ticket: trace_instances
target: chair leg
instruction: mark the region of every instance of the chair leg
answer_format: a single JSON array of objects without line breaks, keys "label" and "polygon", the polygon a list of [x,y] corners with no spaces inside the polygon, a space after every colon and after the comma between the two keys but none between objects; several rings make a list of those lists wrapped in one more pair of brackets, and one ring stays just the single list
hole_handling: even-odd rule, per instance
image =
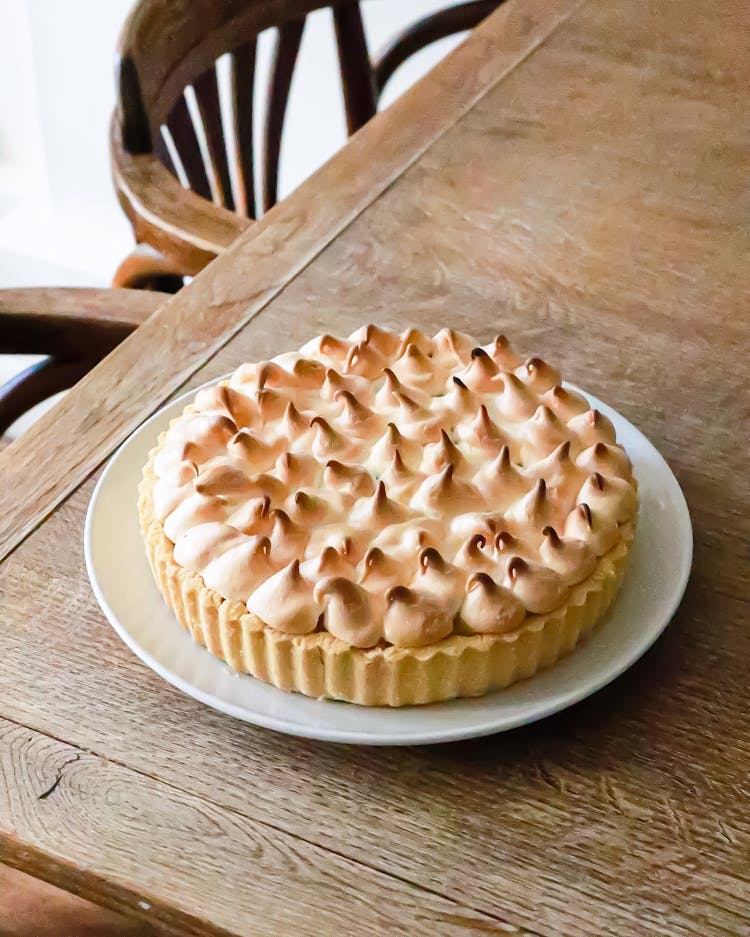
[{"label": "chair leg", "polygon": [[163,255],[147,244],[140,244],[122,262],[115,273],[112,283],[113,287],[160,291],[167,293],[176,293],[183,286],[184,277],[175,271],[174,265]]}]

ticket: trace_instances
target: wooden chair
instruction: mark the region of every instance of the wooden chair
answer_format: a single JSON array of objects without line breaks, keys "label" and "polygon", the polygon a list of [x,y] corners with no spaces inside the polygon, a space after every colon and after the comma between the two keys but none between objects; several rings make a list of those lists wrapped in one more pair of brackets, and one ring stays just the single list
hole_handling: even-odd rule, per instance
[{"label": "wooden chair", "polygon": [[[176,286],[180,280],[164,281],[165,273],[179,278],[196,274],[277,200],[279,158],[289,91],[308,13],[327,6],[332,9],[348,131],[352,134],[374,115],[381,92],[396,69],[410,56],[435,40],[473,27],[499,5],[502,0],[474,0],[457,4],[418,21],[399,35],[372,61],[368,52],[359,0],[139,0],[122,30],[117,59],[118,101],[111,128],[111,151],[114,181],[121,204],[132,224],[139,248],[117,269],[114,286]],[[257,39],[264,30],[275,28],[276,36],[268,89],[261,168],[262,196],[257,206],[254,191],[253,105]],[[228,55],[231,87],[231,145],[226,140],[219,99],[217,59]],[[163,134],[168,131],[189,187],[182,186]],[[197,128],[187,103],[193,91],[200,120]],[[205,142],[206,160],[201,151],[201,137]]]},{"label": "wooden chair", "polygon": [[68,389],[141,323],[167,298],[164,294],[129,290],[112,289],[29,288],[0,290],[0,354],[45,355],[43,359],[27,368],[0,386],[0,436],[26,411],[59,391]]}]

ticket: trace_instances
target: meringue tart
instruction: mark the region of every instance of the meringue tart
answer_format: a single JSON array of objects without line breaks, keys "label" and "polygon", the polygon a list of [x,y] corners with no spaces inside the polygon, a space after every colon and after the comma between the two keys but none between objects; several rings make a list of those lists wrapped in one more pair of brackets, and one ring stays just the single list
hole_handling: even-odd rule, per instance
[{"label": "meringue tart", "polygon": [[345,339],[322,334],[296,352],[239,367],[229,380],[202,390],[160,438],[145,467],[139,497],[141,527],[152,571],[166,602],[192,637],[232,668],[287,690],[366,705],[402,706],[484,694],[530,676],[570,652],[603,616],[619,590],[633,540],[638,502],[630,461],[608,419],[578,394],[561,386],[559,371],[538,357],[521,360],[503,335],[482,346],[466,334],[444,328],[432,337],[412,328],[398,335],[368,324]]}]

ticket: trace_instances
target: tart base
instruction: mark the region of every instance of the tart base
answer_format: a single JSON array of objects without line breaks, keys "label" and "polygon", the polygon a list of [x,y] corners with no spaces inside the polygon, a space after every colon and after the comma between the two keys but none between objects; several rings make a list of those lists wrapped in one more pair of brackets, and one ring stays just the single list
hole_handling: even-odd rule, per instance
[{"label": "tart base", "polygon": [[618,544],[600,560],[591,576],[571,590],[565,603],[548,614],[528,616],[518,630],[505,635],[452,635],[436,644],[420,648],[379,647],[364,649],[351,647],[325,631],[294,636],[271,629],[238,602],[226,599],[205,584],[200,576],[178,565],[173,557],[173,546],[153,512],[154,459],[158,446],[151,452],[140,487],[138,504],[141,527],[151,570],[164,598],[190,636],[236,671],[248,674],[284,690],[364,705],[398,707],[483,695],[530,677],[567,654],[594,628],[612,604],[625,573],[634,534],[634,524],[627,525]]}]

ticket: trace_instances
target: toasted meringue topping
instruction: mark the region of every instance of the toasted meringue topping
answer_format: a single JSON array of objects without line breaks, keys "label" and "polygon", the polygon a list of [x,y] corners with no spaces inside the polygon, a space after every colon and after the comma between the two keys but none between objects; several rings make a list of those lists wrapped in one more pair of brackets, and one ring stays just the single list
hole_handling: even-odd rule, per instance
[{"label": "toasted meringue topping", "polygon": [[529,420],[524,425],[523,435],[526,444],[523,448],[524,457],[527,461],[530,455],[537,459],[547,456],[559,445],[569,439],[569,433],[565,424],[561,423],[550,409],[544,405],[540,405]]},{"label": "toasted meringue topping", "polygon": [[329,460],[326,464],[323,476],[324,484],[332,489],[357,498],[373,495],[375,488],[375,484],[371,476],[363,469],[353,466],[344,464],[335,460]]},{"label": "toasted meringue topping", "polygon": [[419,556],[419,561],[417,573],[411,585],[416,592],[426,595],[449,612],[452,617],[462,604],[466,579],[466,572],[445,561],[437,549],[431,547],[422,550]]},{"label": "toasted meringue topping", "polygon": [[498,567],[489,547],[488,541],[484,534],[476,533],[471,536],[461,545],[454,558],[454,565],[469,572],[480,571],[495,572]]},{"label": "toasted meringue topping", "polygon": [[400,344],[400,340],[398,336],[379,327],[373,324],[362,326],[349,336],[349,341],[353,344],[370,344],[385,357],[391,358],[396,354]]},{"label": "toasted meringue topping", "polygon": [[345,360],[343,369],[345,374],[355,374],[370,379],[380,376],[388,360],[371,344],[364,342],[351,347]]},{"label": "toasted meringue topping", "polygon": [[436,442],[425,446],[421,469],[424,473],[429,474],[442,471],[450,465],[457,474],[465,474],[469,472],[470,468],[459,448],[453,442],[444,429],[440,429],[440,439]]},{"label": "toasted meringue topping", "polygon": [[471,359],[467,367],[457,375],[466,386],[477,393],[491,393],[496,391],[501,385],[498,374],[498,365],[482,347],[475,347],[471,352]]},{"label": "toasted meringue topping", "polygon": [[609,444],[614,444],[616,440],[615,430],[610,420],[598,411],[594,409],[578,415],[568,421],[568,429],[577,436],[583,447],[593,445],[598,442],[603,442]]},{"label": "toasted meringue topping", "polygon": [[615,477],[605,477],[595,472],[585,481],[578,494],[577,503],[586,503],[594,512],[618,522],[628,521],[636,511],[637,501],[633,487],[623,479]]},{"label": "toasted meringue topping", "polygon": [[350,517],[352,524],[356,527],[361,527],[371,530],[379,530],[387,526],[405,521],[409,515],[409,511],[397,502],[390,499],[387,494],[384,482],[381,480],[378,484],[374,494],[368,498],[362,498],[357,501],[351,510]]},{"label": "toasted meringue topping", "polygon": [[272,559],[279,564],[284,564],[301,555],[309,538],[309,533],[302,525],[295,523],[283,509],[276,509],[271,512],[272,526],[270,537]]},{"label": "toasted meringue topping", "polygon": [[400,451],[396,448],[393,458],[381,476],[381,481],[392,495],[402,501],[407,501],[419,486],[425,477],[421,472],[415,472],[406,465],[401,456]]},{"label": "toasted meringue topping", "polygon": [[618,536],[618,526],[609,516],[592,512],[588,504],[581,503],[566,517],[564,528],[565,536],[581,540],[590,546],[597,556],[602,556],[610,550],[617,540]]},{"label": "toasted meringue topping", "polygon": [[481,449],[488,454],[497,454],[503,446],[508,444],[508,440],[490,416],[486,406],[482,404],[469,422],[463,421],[457,425],[457,432],[462,441]]},{"label": "toasted meringue topping", "polygon": [[538,398],[512,373],[504,373],[499,380],[502,391],[495,398],[495,405],[500,414],[509,421],[520,422],[532,416],[536,410]]},{"label": "toasted meringue topping", "polygon": [[373,596],[361,586],[342,576],[324,579],[316,584],[314,591],[315,600],[324,604],[324,625],[329,632],[350,646],[365,648],[375,646],[382,637],[381,610],[377,608]]},{"label": "toasted meringue topping", "polygon": [[366,589],[380,593],[392,586],[402,572],[402,566],[395,560],[378,547],[372,547],[365,555],[359,565],[359,581]]},{"label": "toasted meringue topping", "polygon": [[257,616],[272,629],[292,634],[305,634],[315,630],[322,608],[315,598],[312,584],[301,576],[299,560],[294,560],[265,580],[252,594],[246,602],[248,611]]},{"label": "toasted meringue topping", "polygon": [[596,566],[596,555],[590,546],[581,540],[570,538],[561,539],[553,527],[548,526],[543,531],[544,539],[540,549],[540,558],[548,567],[556,572],[570,585],[583,581],[591,574]]},{"label": "toasted meringue topping", "polygon": [[521,364],[521,359],[512,349],[506,336],[501,334],[497,336],[489,346],[485,346],[485,350],[489,353],[496,365],[502,370],[509,371]]},{"label": "toasted meringue topping", "polygon": [[519,627],[525,614],[543,614],[563,602],[570,589],[591,575],[598,560],[616,544],[637,510],[635,483],[627,456],[617,443],[611,423],[578,394],[560,387],[558,371],[537,357],[521,361],[503,336],[482,347],[465,334],[443,328],[432,338],[413,328],[398,336],[372,324],[356,330],[348,340],[324,335],[293,352],[238,369],[230,381],[198,392],[194,403],[171,425],[154,460],[153,508],[174,548],[175,560],[225,598],[242,602],[269,627],[299,635],[320,628],[354,647],[423,646],[443,639],[456,628],[463,634],[501,634]]},{"label": "toasted meringue topping", "polygon": [[285,486],[287,490],[298,486],[315,484],[320,474],[320,464],[314,456],[302,453],[284,452],[276,461],[273,472]]},{"label": "toasted meringue topping", "polygon": [[448,465],[436,476],[429,477],[420,485],[409,506],[428,515],[442,514],[449,516],[474,510],[482,506],[483,500],[479,492],[471,483],[457,478],[453,465]]},{"label": "toasted meringue topping", "polygon": [[196,395],[195,406],[200,410],[208,413],[212,412],[222,414],[229,418],[238,429],[251,426],[257,422],[256,418],[258,412],[251,399],[229,386],[222,384],[200,390]]},{"label": "toasted meringue topping", "polygon": [[508,564],[504,585],[509,588],[528,610],[534,613],[541,614],[551,611],[561,604],[567,592],[566,583],[559,574],[543,565],[529,562],[519,557],[513,557]]},{"label": "toasted meringue topping", "polygon": [[460,619],[462,630],[469,634],[504,634],[514,630],[518,627],[525,616],[526,610],[520,600],[509,590],[497,584],[487,573],[479,572],[471,575],[466,586],[466,593],[460,609]]},{"label": "toasted meringue topping", "polygon": [[540,358],[534,357],[528,359],[524,364],[515,370],[515,375],[537,394],[542,394],[557,385],[560,379],[559,372]]},{"label": "toasted meringue topping", "polygon": [[475,345],[472,337],[464,333],[448,328],[442,328],[434,337],[433,342],[438,353],[444,355],[451,366],[458,366],[469,363],[471,351]]},{"label": "toasted meringue topping", "polygon": [[420,647],[436,643],[451,634],[453,627],[452,616],[449,611],[432,601],[426,596],[404,586],[396,586],[386,593],[386,610],[383,621],[385,638],[391,644],[402,647]]},{"label": "toasted meringue topping", "polygon": [[574,417],[586,412],[589,408],[588,401],[580,395],[564,388],[558,384],[549,391],[543,398],[544,402],[556,415],[562,422],[567,422]]},{"label": "toasted meringue topping", "polygon": [[503,446],[499,453],[493,460],[486,463],[475,476],[473,480],[475,486],[487,500],[499,510],[503,510],[522,494],[528,491],[528,480],[511,464],[510,451],[507,446]]},{"label": "toasted meringue topping", "polygon": [[604,442],[599,442],[581,452],[575,462],[578,467],[590,474],[597,473],[607,476],[617,476],[628,480],[632,478],[632,466],[626,452],[619,446],[608,445]]}]

